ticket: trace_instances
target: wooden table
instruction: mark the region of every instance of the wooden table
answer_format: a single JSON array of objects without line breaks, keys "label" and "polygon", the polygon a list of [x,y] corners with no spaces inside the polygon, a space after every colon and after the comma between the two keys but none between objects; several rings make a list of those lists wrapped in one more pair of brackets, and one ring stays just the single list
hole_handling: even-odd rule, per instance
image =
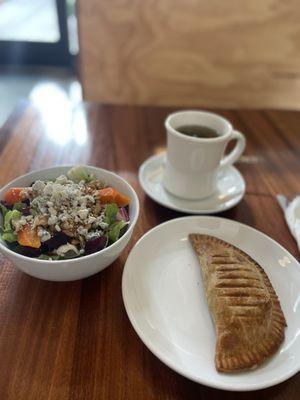
[{"label": "wooden table", "polygon": [[[138,167],[146,157],[162,150],[165,144],[163,120],[172,109],[128,106],[112,106],[93,104],[80,105],[73,109],[23,102],[18,106],[0,132],[0,185],[28,171],[57,164],[80,163],[93,165],[113,170],[129,181],[137,191],[141,204],[141,215],[130,244],[119,259],[103,272],[81,281],[66,283],[47,282],[30,277],[19,271],[2,256],[0,274],[0,399],[7,400],[122,399],[269,399],[292,400],[300,397],[300,374],[275,387],[252,393],[232,393],[211,389],[183,378],[163,364],[145,347],[132,328],[123,305],[121,293],[121,280],[124,264],[130,250],[139,237],[151,228],[164,221],[181,215],[156,204],[143,193],[137,178]],[[290,197],[300,192],[300,113],[283,111],[218,111],[230,119],[236,128],[247,136],[247,151],[237,166],[246,179],[247,191],[244,199],[239,205],[220,216],[243,222],[257,228],[276,240],[295,256],[299,257],[296,245],[287,228],[274,195],[280,192]]]}]

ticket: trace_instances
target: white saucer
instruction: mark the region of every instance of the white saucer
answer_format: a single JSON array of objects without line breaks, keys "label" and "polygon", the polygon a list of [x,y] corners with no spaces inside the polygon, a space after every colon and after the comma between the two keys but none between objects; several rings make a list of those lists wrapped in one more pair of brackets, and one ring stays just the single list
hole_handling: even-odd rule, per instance
[{"label": "white saucer", "polygon": [[139,170],[139,181],[142,187],[149,197],[158,203],[166,207],[177,211],[194,214],[205,214],[218,213],[229,209],[236,205],[243,197],[245,193],[245,182],[242,176],[237,169],[233,166],[221,171],[218,176],[217,190],[216,193],[209,197],[201,200],[188,200],[176,197],[166,191],[162,184],[162,177],[166,154],[162,153],[148,158],[141,166]]},{"label": "white saucer", "polygon": [[[122,283],[123,299],[128,316],[136,332],[147,347],[163,362],[177,372],[194,381],[209,386],[227,390],[244,391],[260,389],[280,383],[297,373],[300,369],[300,266],[296,259],[275,241],[262,233],[248,226],[231,220],[209,216],[190,216],[171,220],[156,227],[145,234],[136,244],[129,255],[124,268]],[[287,323],[284,342],[275,355],[255,370],[230,374],[218,373],[215,368],[214,361],[216,334],[208,308],[204,291],[199,263],[187,238],[188,234],[193,232],[213,235],[234,245],[246,252],[264,268],[278,295]]]}]

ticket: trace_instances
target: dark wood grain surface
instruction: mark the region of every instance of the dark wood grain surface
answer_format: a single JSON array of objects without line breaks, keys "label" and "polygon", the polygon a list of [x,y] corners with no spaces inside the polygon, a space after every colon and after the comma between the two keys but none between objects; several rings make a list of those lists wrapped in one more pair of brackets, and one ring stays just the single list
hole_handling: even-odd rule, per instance
[{"label": "dark wood grain surface", "polygon": [[[121,278],[125,261],[132,246],[147,230],[164,221],[182,215],[157,205],[144,194],[137,180],[138,167],[145,158],[163,149],[165,145],[163,120],[172,109],[160,108],[88,104],[57,111],[24,102],[17,107],[0,132],[0,185],[30,170],[66,163],[84,163],[113,170],[128,180],[137,191],[141,204],[141,214],[134,234],[129,246],[115,263],[101,273],[81,281],[66,283],[47,282],[30,277],[19,271],[1,255],[0,262],[0,399],[14,400],[141,399],[269,399],[288,400],[299,399],[300,374],[275,387],[252,393],[234,393],[216,390],[191,382],[169,369],[147,350],[130,325],[123,305],[121,293]],[[275,239],[298,259],[299,254],[274,196],[279,192],[291,197],[300,192],[300,113],[284,111],[240,111],[219,111],[247,136],[247,150],[237,166],[244,176],[247,184],[247,192],[241,203],[221,216],[243,222],[259,229]]]}]

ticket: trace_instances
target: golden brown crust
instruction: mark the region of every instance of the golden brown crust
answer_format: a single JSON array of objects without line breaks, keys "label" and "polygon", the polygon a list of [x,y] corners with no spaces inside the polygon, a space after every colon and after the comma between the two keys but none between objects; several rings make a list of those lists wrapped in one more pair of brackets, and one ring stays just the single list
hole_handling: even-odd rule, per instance
[{"label": "golden brown crust", "polygon": [[248,255],[241,250],[230,244],[213,236],[196,234],[190,234],[189,239],[200,261],[207,299],[215,325],[217,336],[215,363],[217,370],[221,372],[231,372],[254,368],[263,362],[277,351],[284,338],[284,330],[286,323],[278,298],[264,270]]}]

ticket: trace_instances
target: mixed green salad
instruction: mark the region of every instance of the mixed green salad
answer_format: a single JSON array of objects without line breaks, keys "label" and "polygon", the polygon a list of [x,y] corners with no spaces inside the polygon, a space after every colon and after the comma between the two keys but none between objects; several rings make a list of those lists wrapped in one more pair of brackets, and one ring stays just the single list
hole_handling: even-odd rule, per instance
[{"label": "mixed green salad", "polygon": [[0,232],[2,240],[6,242],[8,247],[14,251],[26,256],[49,260],[58,260],[74,258],[93,253],[103,249],[115,242],[125,233],[130,222],[129,213],[130,198],[96,178],[80,165],[69,170],[66,175],[62,175],[53,180],[38,180],[32,183],[30,187],[8,189],[0,203]]}]

